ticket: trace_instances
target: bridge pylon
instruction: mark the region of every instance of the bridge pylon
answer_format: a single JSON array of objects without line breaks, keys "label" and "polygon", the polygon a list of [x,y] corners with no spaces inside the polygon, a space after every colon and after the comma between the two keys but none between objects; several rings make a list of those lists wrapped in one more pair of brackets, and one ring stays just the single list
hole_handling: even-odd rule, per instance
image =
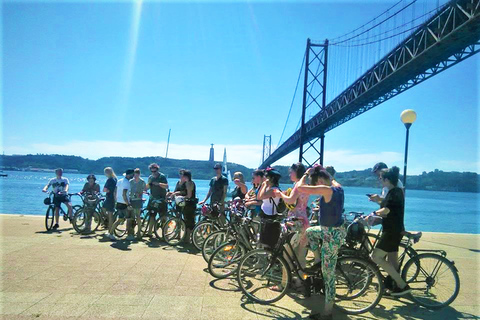
[{"label": "bridge pylon", "polygon": [[271,135],[264,135],[263,145],[262,162],[263,163],[271,154]]},{"label": "bridge pylon", "polygon": [[[328,39],[322,44],[312,43],[311,39],[307,39],[305,63],[303,96],[302,107],[302,114],[300,132],[300,136],[299,161],[304,163],[309,166],[317,162],[323,165],[324,145],[325,132],[321,132],[315,139],[311,140],[305,139],[305,120],[307,111],[312,111],[314,115],[324,110],[326,103],[327,70],[328,58]],[[319,149],[314,145],[320,140]]]}]

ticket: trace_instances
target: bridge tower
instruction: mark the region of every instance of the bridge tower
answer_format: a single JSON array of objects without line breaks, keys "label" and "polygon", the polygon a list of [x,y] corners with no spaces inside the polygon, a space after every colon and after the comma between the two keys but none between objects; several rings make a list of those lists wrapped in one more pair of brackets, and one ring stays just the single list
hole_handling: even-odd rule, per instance
[{"label": "bridge tower", "polygon": [[[305,138],[305,122],[306,112],[310,111],[316,114],[323,111],[326,105],[327,66],[328,62],[328,39],[322,44],[312,43],[310,39],[307,39],[304,78],[304,84],[300,133],[299,161],[304,163],[310,166],[317,162],[323,165],[324,145],[324,132],[320,132],[316,138],[310,141]],[[306,153],[310,150],[309,157],[313,155],[316,159],[312,162],[306,159]],[[320,139],[320,145],[318,150],[315,145]],[[313,108],[314,110],[308,109]]]},{"label": "bridge tower", "polygon": [[209,156],[209,162],[212,163],[214,162],[214,144],[211,144],[211,146]]},{"label": "bridge tower", "polygon": [[271,152],[271,135],[264,135],[263,148],[262,159],[262,163],[270,156]]}]

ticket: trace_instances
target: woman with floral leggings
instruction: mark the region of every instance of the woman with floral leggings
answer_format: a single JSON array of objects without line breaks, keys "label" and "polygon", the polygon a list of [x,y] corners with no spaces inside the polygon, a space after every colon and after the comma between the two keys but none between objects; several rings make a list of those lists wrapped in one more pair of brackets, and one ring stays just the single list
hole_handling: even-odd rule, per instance
[{"label": "woman with floral leggings", "polygon": [[[335,181],[332,181],[331,177],[322,166],[315,166],[309,169],[300,181],[298,185],[299,191],[311,195],[321,195],[320,208],[319,226],[311,227],[306,230],[307,237],[311,248],[316,253],[320,247],[320,257],[316,254],[316,263],[321,262],[321,267],[325,285],[325,306],[323,314],[311,314],[310,319],[333,319],[332,316],[335,294],[335,270],[339,249],[343,243],[346,235],[346,231],[343,225],[343,218],[344,194],[342,186]],[[311,186],[305,183],[308,174],[311,179]]]}]

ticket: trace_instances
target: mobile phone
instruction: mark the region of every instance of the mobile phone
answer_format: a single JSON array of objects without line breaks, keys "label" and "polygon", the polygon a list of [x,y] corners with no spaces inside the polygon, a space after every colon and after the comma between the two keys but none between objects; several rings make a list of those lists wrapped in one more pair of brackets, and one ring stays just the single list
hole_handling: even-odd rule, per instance
[{"label": "mobile phone", "polygon": [[366,194],[367,197],[370,197],[374,194],[368,194],[370,193]]}]

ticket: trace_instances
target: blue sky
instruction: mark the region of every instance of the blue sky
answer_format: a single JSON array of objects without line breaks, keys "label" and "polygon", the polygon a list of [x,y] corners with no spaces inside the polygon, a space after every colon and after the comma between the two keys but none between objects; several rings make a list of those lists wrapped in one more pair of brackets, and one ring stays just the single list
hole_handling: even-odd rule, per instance
[{"label": "blue sky", "polygon": [[[210,143],[216,144],[216,157],[219,161],[226,146],[230,161],[256,168],[260,162],[263,134],[271,134],[275,147],[281,134],[290,104],[307,38],[318,39],[330,38],[351,30],[394,3],[390,1],[376,2],[366,1],[354,3],[311,1],[301,3],[287,2],[145,2],[29,2],[6,1],[2,7],[2,149],[7,154],[44,153],[75,154],[95,159],[107,155],[129,156],[164,155],[169,127],[172,131],[169,156],[173,158],[207,159]],[[326,134],[326,162],[339,170],[364,169],[383,159],[389,165],[402,165],[405,131],[399,117],[402,110],[413,107],[419,116],[411,131],[409,173],[418,173],[435,169],[480,172],[478,141],[479,107],[479,56],[475,56]],[[296,152],[281,160],[279,164],[289,164],[298,158]],[[296,117],[286,132],[291,135],[297,123]],[[299,113],[301,99],[297,99],[294,112]]]}]

